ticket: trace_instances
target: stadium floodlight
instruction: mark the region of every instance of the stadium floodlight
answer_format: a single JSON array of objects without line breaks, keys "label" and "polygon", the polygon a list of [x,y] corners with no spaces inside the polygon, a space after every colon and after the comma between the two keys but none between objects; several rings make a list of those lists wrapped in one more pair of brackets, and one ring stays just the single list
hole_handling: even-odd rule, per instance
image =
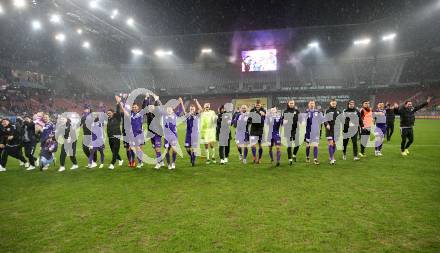
[{"label": "stadium floodlight", "polygon": [[93,0],[95,1],[91,1],[89,4],[89,6],[91,9],[95,9],[98,8],[98,1],[97,0]]},{"label": "stadium floodlight", "polygon": [[118,9],[114,9],[112,12],[111,16],[110,17],[111,19],[115,19],[119,14],[119,13]]},{"label": "stadium floodlight", "polygon": [[387,34],[382,37],[382,41],[393,41],[397,35],[396,33],[389,33],[391,34]]},{"label": "stadium floodlight", "polygon": [[360,45],[366,45],[370,44],[371,40],[370,38],[366,38],[362,39],[356,40],[352,43],[357,46]]},{"label": "stadium floodlight", "polygon": [[62,23],[61,22],[61,17],[57,14],[52,14],[50,17],[50,22],[56,24]]},{"label": "stadium floodlight", "polygon": [[39,30],[43,27],[42,26],[41,22],[37,20],[33,20],[31,24],[33,29],[33,30],[37,31],[35,30]]},{"label": "stadium floodlight", "polygon": [[82,45],[83,48],[88,49],[91,47],[90,42],[86,41],[84,41]]},{"label": "stadium floodlight", "polygon": [[309,48],[318,48],[319,46],[319,42],[313,41],[314,42],[310,42],[308,45]]},{"label": "stadium floodlight", "polygon": [[138,56],[142,56],[143,55],[143,51],[140,49],[132,49],[131,51],[133,55]]},{"label": "stadium floodlight", "polygon": [[20,9],[26,7],[27,4],[25,0],[13,0],[13,4],[15,7]]},{"label": "stadium floodlight", "polygon": [[55,39],[60,42],[64,42],[66,39],[66,38],[65,34],[61,33],[55,35]]},{"label": "stadium floodlight", "polygon": [[0,5],[0,14],[4,14],[4,10],[2,5]]},{"label": "stadium floodlight", "polygon": [[84,31],[80,28],[79,28],[76,30],[77,34],[81,35],[83,32]]},{"label": "stadium floodlight", "polygon": [[135,23],[133,18],[128,18],[126,22],[127,25],[130,26],[134,26],[134,22]]},{"label": "stadium floodlight", "polygon": [[169,50],[168,51],[162,50],[156,50],[155,53],[156,56],[161,57],[169,56],[173,55],[173,52]]},{"label": "stadium floodlight", "polygon": [[213,50],[210,48],[203,48],[202,50],[201,48],[201,53],[204,54],[212,54]]}]

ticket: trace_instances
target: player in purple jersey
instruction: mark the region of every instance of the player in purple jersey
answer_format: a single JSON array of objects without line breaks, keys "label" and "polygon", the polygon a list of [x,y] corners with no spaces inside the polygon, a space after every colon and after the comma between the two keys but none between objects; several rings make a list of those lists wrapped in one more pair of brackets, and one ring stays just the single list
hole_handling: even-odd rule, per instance
[{"label": "player in purple jersey", "polygon": [[374,119],[374,122],[376,126],[375,131],[375,156],[382,156],[382,148],[383,144],[387,131],[386,117],[386,113],[385,104],[381,102],[377,104],[377,108],[373,115]]},{"label": "player in purple jersey", "polygon": [[280,152],[281,146],[281,142],[280,129],[283,122],[281,115],[278,111],[276,107],[270,108],[269,115],[265,118],[265,122],[269,129],[267,137],[267,140],[270,144],[269,149],[269,153],[271,160],[272,164],[274,161],[273,152],[273,148],[275,145],[276,151],[276,167],[280,166],[281,150]]},{"label": "player in purple jersey", "polygon": [[[195,105],[191,104],[189,108],[189,111],[190,112],[186,113],[185,108],[183,108],[186,119],[186,126],[185,147],[187,152],[190,157],[190,161],[193,167],[195,165],[196,156],[195,152],[195,148],[198,148],[199,144],[198,139],[199,127],[200,111],[198,110],[197,109]],[[198,103],[197,99],[194,99],[195,102]]]},{"label": "player in purple jersey", "polygon": [[[160,169],[164,164],[162,157],[161,149],[162,147],[162,143],[163,129],[161,125],[160,118],[158,96],[153,95],[154,103],[151,101],[151,97],[147,98],[147,105],[148,111],[146,114],[148,130],[147,134],[147,138],[150,138],[151,143],[156,155],[156,164],[155,169]],[[156,114],[159,115],[157,119],[155,118]]]},{"label": "player in purple jersey", "polygon": [[248,112],[247,111],[248,109],[246,105],[242,105],[240,108],[240,113],[236,115],[236,116],[233,120],[233,126],[235,126],[236,127],[235,136],[236,143],[240,154],[243,154],[242,159],[242,161],[245,165],[247,162],[246,158],[247,159],[249,140],[249,125],[248,121],[250,117]]},{"label": "player in purple jersey", "polygon": [[324,116],[320,111],[316,109],[316,104],[314,100],[308,101],[308,109],[306,110],[307,116],[307,120],[305,137],[306,147],[306,162],[310,162],[310,149],[313,145],[314,161],[314,165],[319,165],[318,156],[318,148],[320,136],[320,127],[324,120]]},{"label": "player in purple jersey", "polygon": [[[121,109],[124,113],[124,121],[130,118],[130,127],[126,127],[125,121],[124,124],[124,145],[127,150],[127,154],[129,162],[129,167],[135,167],[140,168],[143,166],[142,159],[143,154],[142,147],[145,142],[143,132],[143,112],[140,110],[146,108],[147,100],[150,94],[146,94],[146,96],[141,107],[135,102],[131,107],[131,109],[127,109],[122,102],[122,98],[119,96],[114,96]],[[137,155],[138,164],[136,167],[136,163],[135,159]]]},{"label": "player in purple jersey", "polygon": [[[168,166],[168,170],[173,170],[176,168],[175,164],[177,156],[176,148],[178,144],[178,138],[177,127],[178,115],[182,114],[184,106],[182,98],[179,97],[178,102],[179,100],[179,104],[177,107],[175,112],[173,106],[166,105],[161,107],[159,111],[161,113],[163,125],[165,142],[164,141],[164,146],[166,149],[166,159]],[[158,100],[159,104],[162,103]],[[161,108],[165,107],[165,109]]]}]

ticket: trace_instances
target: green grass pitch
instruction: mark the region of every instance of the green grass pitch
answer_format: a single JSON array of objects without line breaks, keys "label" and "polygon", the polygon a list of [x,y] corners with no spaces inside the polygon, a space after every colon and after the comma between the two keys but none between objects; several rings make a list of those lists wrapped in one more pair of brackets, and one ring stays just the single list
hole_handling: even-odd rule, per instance
[{"label": "green grass pitch", "polygon": [[[415,142],[409,157],[401,157],[399,150],[400,135],[397,128],[391,143],[384,145],[384,157],[376,158],[371,147],[367,152],[368,157],[353,163],[349,145],[349,160],[342,162],[340,150],[336,154],[337,166],[327,165],[327,146],[323,139],[320,148],[320,166],[305,163],[305,148],[301,147],[298,162],[291,167],[287,165],[285,148],[282,154],[282,167],[276,168],[270,164],[266,148],[262,165],[238,164],[236,145],[231,148],[230,165],[204,165],[200,158],[197,167],[190,167],[187,155],[178,158],[176,171],[154,170],[152,165],[147,165],[142,169],[130,169],[126,166],[110,171],[106,169],[85,169],[86,159],[78,145],[78,154],[81,170],[57,173],[55,166],[46,172],[25,172],[14,159],[9,159],[8,172],[0,174],[0,252],[440,252],[440,121],[417,120],[415,131]],[[106,162],[111,158],[108,151]],[[151,150],[149,144],[143,149]]]}]

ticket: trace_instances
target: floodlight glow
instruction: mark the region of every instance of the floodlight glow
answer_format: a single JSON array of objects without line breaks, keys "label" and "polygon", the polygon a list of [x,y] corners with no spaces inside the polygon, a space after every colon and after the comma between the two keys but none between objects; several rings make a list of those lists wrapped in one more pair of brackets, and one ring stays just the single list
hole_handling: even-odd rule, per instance
[{"label": "floodlight glow", "polygon": [[90,48],[90,43],[88,41],[84,41],[82,45],[83,48],[88,49]]},{"label": "floodlight glow", "polygon": [[396,33],[390,33],[392,34],[387,34],[382,37],[382,41],[393,41],[397,35]]},{"label": "floodlight glow", "polygon": [[92,9],[96,9],[98,6],[98,1],[92,1],[89,3],[89,7]]},{"label": "floodlight glow", "polygon": [[56,35],[55,38],[56,40],[60,42],[64,42],[66,38],[65,34],[61,33],[60,33]]},{"label": "floodlight glow", "polygon": [[310,48],[315,48],[319,47],[319,43],[315,41],[308,44],[309,49]]},{"label": "floodlight glow", "polygon": [[83,32],[84,31],[80,28],[77,29],[77,34],[81,35]]},{"label": "floodlight glow", "polygon": [[203,48],[201,51],[202,54],[211,54],[213,50],[210,48]]},{"label": "floodlight glow", "polygon": [[4,10],[1,4],[0,7],[0,14],[3,14],[4,12]]},{"label": "floodlight glow", "polygon": [[126,22],[127,25],[129,26],[133,26],[134,24],[134,19],[132,18],[128,18]]},{"label": "floodlight glow", "polygon": [[169,56],[173,55],[173,52],[169,50],[167,51],[161,50],[157,50],[156,52],[155,50],[155,55],[159,57]]},{"label": "floodlight glow", "polygon": [[17,8],[24,8],[26,5],[27,4],[25,0],[14,0],[13,3],[13,5]]},{"label": "floodlight glow", "polygon": [[57,14],[52,14],[50,17],[50,22],[55,24],[59,24],[61,21],[61,17]]},{"label": "floodlight glow", "polygon": [[111,17],[110,15],[111,19],[115,19],[119,14],[119,11],[116,9],[115,8],[112,12]]},{"label": "floodlight glow", "polygon": [[34,31],[35,30],[40,30],[42,27],[41,23],[39,22],[41,21],[35,20],[34,21],[33,20],[31,24]]},{"label": "floodlight glow", "polygon": [[366,45],[370,44],[371,40],[370,38],[363,38],[365,39],[356,40],[352,43],[355,45]]},{"label": "floodlight glow", "polygon": [[142,56],[143,55],[143,51],[140,49],[132,49],[131,51],[133,55],[138,56]]}]

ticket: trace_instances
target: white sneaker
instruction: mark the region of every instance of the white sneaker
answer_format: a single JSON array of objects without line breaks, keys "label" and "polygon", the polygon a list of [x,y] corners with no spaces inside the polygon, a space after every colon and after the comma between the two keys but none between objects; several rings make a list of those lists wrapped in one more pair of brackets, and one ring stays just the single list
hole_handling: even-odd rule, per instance
[{"label": "white sneaker", "polygon": [[224,165],[225,163],[224,159],[221,159],[220,161],[220,165]]},{"label": "white sneaker", "polygon": [[122,166],[124,161],[123,160],[119,160],[118,163],[119,166]]},{"label": "white sneaker", "polygon": [[111,163],[108,167],[108,169],[113,170],[114,169],[114,165],[112,164]]},{"label": "white sneaker", "polygon": [[0,167],[0,172],[5,172],[6,170],[7,169],[1,166]]},{"label": "white sneaker", "polygon": [[87,166],[87,167],[91,169],[97,167],[97,164],[96,163],[92,163]]},{"label": "white sneaker", "polygon": [[139,163],[136,167],[138,168],[142,168],[143,167],[143,163]]},{"label": "white sneaker", "polygon": [[157,163],[155,166],[155,169],[158,170],[162,167],[161,163]]},{"label": "white sneaker", "polygon": [[342,159],[345,161],[346,159],[347,161],[347,159],[346,155],[343,155]]},{"label": "white sneaker", "polygon": [[79,166],[78,165],[74,165],[69,169],[71,170],[75,170],[79,168]]},{"label": "white sneaker", "polygon": [[168,165],[168,170],[172,170],[172,169],[171,165]]},{"label": "white sneaker", "polygon": [[378,151],[377,157],[378,156],[382,156],[384,155],[380,152],[382,151]]},{"label": "white sneaker", "polygon": [[246,159],[242,159],[243,164],[247,164],[247,160]]},{"label": "white sneaker", "polygon": [[334,159],[330,161],[330,165],[335,165],[336,163],[336,159],[335,161]]},{"label": "white sneaker", "polygon": [[99,167],[101,170],[104,166],[104,164],[100,164]]},{"label": "white sneaker", "polygon": [[224,161],[226,163],[228,163],[228,158],[225,158]]},{"label": "white sneaker", "polygon": [[175,163],[172,163],[171,165],[171,169],[174,169],[172,170],[176,169]]},{"label": "white sneaker", "polygon": [[37,168],[33,166],[29,166],[27,169],[27,171],[31,171]]},{"label": "white sneaker", "polygon": [[30,166],[29,162],[26,162],[24,166],[26,168],[28,168]]},{"label": "white sneaker", "polygon": [[24,162],[20,162],[19,165],[21,167],[25,166],[25,163]]},{"label": "white sneaker", "polygon": [[65,171],[65,167],[63,166],[61,166],[58,171],[59,172],[64,172]]},{"label": "white sneaker", "polygon": [[97,163],[96,162],[92,162],[92,168],[97,167]]},{"label": "white sneaker", "polygon": [[160,163],[161,167],[165,166],[165,165],[164,161],[161,161]]},{"label": "white sneaker", "polygon": [[216,164],[216,160],[214,158],[212,161],[213,164]]},{"label": "white sneaker", "polygon": [[360,159],[360,158],[356,156],[352,159],[355,161],[359,161]]},{"label": "white sneaker", "polygon": [[42,168],[43,171],[47,171],[49,167],[49,165],[47,165]]}]

